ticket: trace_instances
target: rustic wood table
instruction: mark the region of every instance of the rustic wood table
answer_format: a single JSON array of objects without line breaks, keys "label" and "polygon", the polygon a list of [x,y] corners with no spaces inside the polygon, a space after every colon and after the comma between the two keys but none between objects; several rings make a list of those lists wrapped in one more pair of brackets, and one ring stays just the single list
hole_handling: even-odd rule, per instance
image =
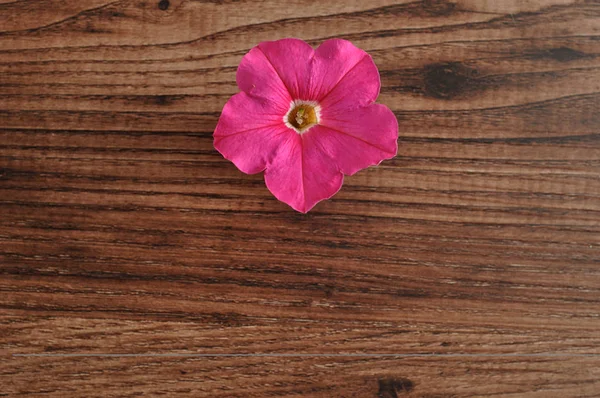
[{"label": "rustic wood table", "polygon": [[[175,396],[212,397],[587,397],[600,395],[600,1],[551,0],[291,1],[259,0],[0,0],[0,340],[3,357],[0,367],[0,396],[89,397]],[[371,53],[383,78],[379,101],[394,110],[400,124],[399,156],[348,178],[340,193],[303,216],[273,198],[260,175],[244,175],[212,148],[212,133],[225,101],[237,91],[234,74],[242,56],[258,42],[296,36],[316,46],[331,36],[345,38]]]}]

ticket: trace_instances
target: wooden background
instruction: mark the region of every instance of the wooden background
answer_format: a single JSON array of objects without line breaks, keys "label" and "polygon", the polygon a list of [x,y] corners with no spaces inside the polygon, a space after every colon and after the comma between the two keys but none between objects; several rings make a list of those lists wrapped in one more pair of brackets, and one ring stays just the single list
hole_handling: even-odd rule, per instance
[{"label": "wooden background", "polygon": [[[583,397],[600,396],[600,1],[559,0],[289,1],[257,0],[0,0],[0,343],[0,396],[90,397],[176,396],[203,397]],[[316,45],[330,37],[345,37],[371,53],[382,74],[382,89],[379,101],[394,109],[400,124],[399,157],[346,179],[341,192],[306,215],[300,215],[270,196],[261,175],[245,176],[212,148],[212,133],[225,101],[236,92],[235,71],[242,56],[259,41],[296,36]],[[85,354],[254,354],[267,356],[91,356]],[[418,356],[310,356],[308,354],[413,354]]]}]

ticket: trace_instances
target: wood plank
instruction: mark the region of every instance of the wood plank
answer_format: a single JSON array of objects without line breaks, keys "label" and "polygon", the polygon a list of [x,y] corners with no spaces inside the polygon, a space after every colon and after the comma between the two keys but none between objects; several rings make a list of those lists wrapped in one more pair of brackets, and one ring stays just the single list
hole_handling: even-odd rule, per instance
[{"label": "wood plank", "polygon": [[[600,396],[600,2],[563,0],[490,1],[474,0],[273,1],[105,0],[0,0],[0,342],[5,360],[0,363],[0,396],[96,397],[171,396],[210,397],[587,397]],[[238,91],[234,74],[242,56],[259,41],[298,36],[315,46],[330,37],[347,38],[371,53],[381,72],[382,89],[378,100],[395,111],[400,129],[398,157],[347,178],[341,192],[303,216],[278,201],[266,190],[262,175],[244,175],[214,150],[211,136],[226,100]]]}]

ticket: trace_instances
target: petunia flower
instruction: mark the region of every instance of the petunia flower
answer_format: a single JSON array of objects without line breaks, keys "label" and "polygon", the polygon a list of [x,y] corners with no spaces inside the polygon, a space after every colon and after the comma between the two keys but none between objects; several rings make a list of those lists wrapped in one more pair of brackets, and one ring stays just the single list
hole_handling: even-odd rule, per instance
[{"label": "petunia flower", "polygon": [[300,212],[306,213],[319,201],[330,198],[341,188],[344,175],[352,175],[360,170],[395,156],[397,152],[398,124],[395,116],[387,106],[374,103],[380,91],[379,72],[370,55],[346,40],[336,39],[327,40],[315,50],[304,41],[292,38],[260,43],[244,56],[237,70],[236,79],[241,92],[233,96],[225,105],[214,133],[214,147],[227,159],[231,160],[243,173],[252,174],[263,171],[266,185],[276,198]]}]

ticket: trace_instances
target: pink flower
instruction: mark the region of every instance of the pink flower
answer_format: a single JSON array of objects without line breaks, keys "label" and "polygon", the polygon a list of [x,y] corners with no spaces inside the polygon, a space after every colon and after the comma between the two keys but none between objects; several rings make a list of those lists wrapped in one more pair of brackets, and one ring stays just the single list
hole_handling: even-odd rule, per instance
[{"label": "pink flower", "polygon": [[348,41],[339,39],[328,40],[315,50],[302,40],[295,38],[261,43],[244,56],[237,70],[236,80],[241,92],[233,96],[225,105],[214,133],[214,146],[225,158],[230,160],[244,173],[253,174],[264,170],[266,186],[276,197],[298,211],[306,213],[319,201],[330,198],[341,188],[344,175],[352,175],[360,170],[395,156],[397,151],[398,123],[392,111],[384,105],[374,104],[380,89],[380,76],[371,56]]}]

